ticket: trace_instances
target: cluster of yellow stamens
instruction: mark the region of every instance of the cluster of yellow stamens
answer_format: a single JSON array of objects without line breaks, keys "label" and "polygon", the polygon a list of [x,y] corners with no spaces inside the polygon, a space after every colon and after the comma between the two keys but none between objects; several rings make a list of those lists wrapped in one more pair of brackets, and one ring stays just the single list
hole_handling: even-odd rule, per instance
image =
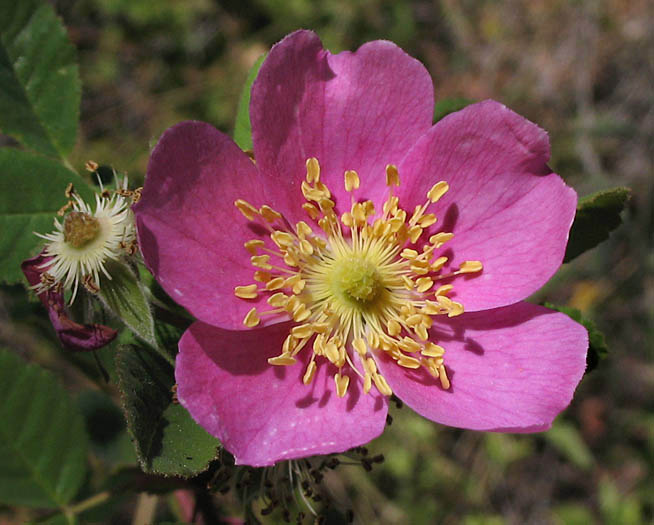
[{"label": "cluster of yellow stamens", "polygon": [[[391,389],[377,368],[375,357],[383,351],[400,366],[412,369],[425,368],[447,389],[451,386],[444,366],[444,348],[428,340],[434,315],[458,316],[464,312],[463,305],[448,297],[452,284],[437,285],[438,281],[457,275],[482,271],[480,261],[464,261],[455,272],[440,273],[449,259],[443,256],[434,258],[434,252],[453,237],[453,233],[441,232],[429,236],[428,243],[418,246],[425,230],[437,222],[436,215],[425,211],[448,191],[449,185],[443,181],[436,183],[427,194],[425,204],[417,206],[410,216],[398,206],[399,200],[392,190],[400,184],[398,169],[393,165],[386,166],[386,178],[389,194],[379,215],[371,201],[356,202],[352,195],[350,210],[338,216],[329,190],[320,180],[320,165],[315,157],[306,161],[307,173],[301,187],[306,201],[302,206],[311,222],[321,229],[317,234],[305,220],[291,228],[280,213],[265,205],[258,208],[239,198],[234,204],[248,220],[260,222],[268,231],[271,244],[259,238],[244,243],[254,267],[254,283],[235,287],[235,296],[245,300],[253,300],[264,294],[271,309],[263,311],[252,308],[245,317],[244,324],[249,327],[258,326],[263,315],[286,315],[296,322],[282,345],[281,354],[268,360],[271,365],[293,365],[297,355],[310,342],[313,352],[303,377],[304,384],[310,384],[316,371],[316,357],[323,357],[339,369],[334,376],[337,394],[342,397],[347,393],[350,377],[341,371],[347,365],[363,379],[363,391],[368,393],[373,384],[383,395],[392,395]],[[360,180],[356,171],[349,170],[344,173],[345,190],[351,193],[359,188]]]}]

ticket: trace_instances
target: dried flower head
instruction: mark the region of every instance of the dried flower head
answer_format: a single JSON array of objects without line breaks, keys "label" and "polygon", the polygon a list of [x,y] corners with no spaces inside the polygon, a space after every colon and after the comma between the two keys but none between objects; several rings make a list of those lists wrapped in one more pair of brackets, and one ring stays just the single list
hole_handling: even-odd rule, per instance
[{"label": "dried flower head", "polygon": [[47,241],[45,247],[44,253],[48,260],[41,282],[35,287],[38,294],[56,286],[61,286],[63,290],[72,290],[71,303],[75,300],[80,283],[91,292],[97,292],[101,273],[111,280],[106,268],[106,263],[111,260],[118,260],[129,254],[133,254],[136,241],[133,213],[130,208],[132,201],[128,193],[126,176],[118,185],[118,191],[108,192],[100,188],[100,192],[95,195],[95,209],[83,199],[71,186],[65,191],[70,200],[60,211],[63,219],[54,219],[55,230],[47,235],[37,234]]}]

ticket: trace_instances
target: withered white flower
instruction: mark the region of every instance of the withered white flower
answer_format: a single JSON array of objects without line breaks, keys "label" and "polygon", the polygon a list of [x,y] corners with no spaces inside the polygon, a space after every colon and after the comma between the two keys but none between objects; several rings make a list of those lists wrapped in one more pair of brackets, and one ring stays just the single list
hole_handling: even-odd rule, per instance
[{"label": "withered white flower", "polygon": [[95,195],[95,209],[72,189],[66,191],[71,201],[61,210],[66,212],[62,220],[54,218],[55,231],[44,235],[37,233],[35,234],[46,240],[45,255],[51,257],[47,264],[47,271],[43,275],[42,282],[34,288],[39,293],[55,286],[60,286],[65,290],[72,290],[71,303],[75,300],[80,283],[91,291],[97,291],[101,273],[112,279],[106,268],[107,261],[118,260],[125,256],[134,254],[136,247],[136,236],[133,214],[129,206],[138,198],[138,192],[133,192],[127,189],[127,176],[116,184],[118,189],[114,191],[105,190],[101,187],[100,192]]}]

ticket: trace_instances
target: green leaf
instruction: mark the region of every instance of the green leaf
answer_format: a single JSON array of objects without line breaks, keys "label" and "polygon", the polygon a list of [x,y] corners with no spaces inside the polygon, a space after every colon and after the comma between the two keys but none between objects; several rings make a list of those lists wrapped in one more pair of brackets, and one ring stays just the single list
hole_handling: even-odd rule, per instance
[{"label": "green leaf", "polygon": [[554,305],[546,302],[543,306],[565,314],[582,325],[587,329],[589,337],[589,346],[587,356],[587,364],[586,373],[590,372],[596,367],[599,362],[607,356],[608,350],[603,333],[597,327],[594,322],[589,319],[584,317],[580,310],[572,307]]},{"label": "green leaf", "polygon": [[86,472],[87,437],[81,415],[65,391],[51,373],[35,365],[28,365],[17,356],[7,350],[0,350],[0,453],[0,503],[48,508],[64,506],[76,495],[84,480]]},{"label": "green leaf", "polygon": [[544,433],[544,437],[553,446],[569,461],[585,471],[591,469],[594,463],[594,459],[588,447],[582,438],[579,432],[572,424],[562,421],[556,421],[550,430]]},{"label": "green leaf", "polygon": [[588,250],[594,247],[609,237],[609,233],[618,227],[622,222],[620,214],[630,197],[630,189],[621,187],[611,189],[598,192],[584,197],[579,200],[575,218],[572,226],[564,260],[564,262],[568,262]]},{"label": "green leaf", "polygon": [[65,190],[67,185],[72,182],[80,195],[90,201],[93,195],[91,187],[78,175],[52,159],[13,149],[0,149],[0,232],[0,282],[10,284],[19,283],[23,279],[19,264],[25,259],[35,254],[44,241],[32,232],[47,233],[54,229],[53,222],[57,211],[66,203]]},{"label": "green leaf", "polygon": [[126,424],[124,416],[121,410],[106,393],[98,390],[87,390],[80,393],[77,399],[78,405],[83,416],[90,441],[90,448],[96,456],[114,466],[119,465],[136,465],[136,458],[133,446],[126,430]]},{"label": "green leaf", "polygon": [[249,109],[251,89],[266,55],[265,54],[258,58],[250,70],[247,77],[245,85],[242,90],[238,106],[234,132],[234,140],[239,147],[243,150],[252,150],[253,144],[251,134],[251,125],[249,113]]},{"label": "green leaf", "polygon": [[434,108],[434,122],[437,122],[451,113],[458,111],[475,102],[474,100],[461,97],[450,98],[442,99],[436,102]]},{"label": "green leaf", "polygon": [[117,366],[123,406],[126,416],[129,431],[134,439],[137,455],[141,466],[146,473],[191,477],[207,469],[210,461],[216,458],[219,442],[196,423],[182,406],[173,402],[172,388],[174,384],[173,367],[157,355],[142,348],[134,346],[125,346],[120,349],[117,356]]},{"label": "green leaf", "polygon": [[131,330],[144,341],[157,348],[153,316],[145,292],[135,274],[127,265],[113,261],[106,264],[107,271],[112,278],[108,280],[105,276],[101,277],[99,297],[108,309],[113,313]]},{"label": "green leaf", "polygon": [[65,28],[48,2],[38,0],[0,1],[0,131],[12,136],[27,147],[43,154],[65,158],[75,144],[79,115],[81,91],[75,50],[68,38]]}]

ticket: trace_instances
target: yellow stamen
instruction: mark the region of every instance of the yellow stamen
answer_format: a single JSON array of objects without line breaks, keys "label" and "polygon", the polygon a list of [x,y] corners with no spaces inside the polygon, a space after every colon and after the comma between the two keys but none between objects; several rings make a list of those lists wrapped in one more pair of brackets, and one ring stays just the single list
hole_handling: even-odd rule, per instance
[{"label": "yellow stamen", "polygon": [[259,211],[260,215],[267,221],[271,223],[275,222],[277,220],[282,218],[282,215],[278,212],[266,205],[263,205]]},{"label": "yellow stamen", "polygon": [[319,182],[320,178],[320,166],[318,160],[314,157],[307,159],[306,166],[307,171],[306,178],[307,182],[311,184]]},{"label": "yellow stamen", "polygon": [[347,192],[351,192],[359,188],[360,184],[360,180],[358,175],[356,171],[352,170],[347,170],[344,175],[345,183],[344,181],[345,188]]},{"label": "yellow stamen", "polygon": [[430,342],[429,341],[421,351],[422,355],[429,357],[442,357],[445,352],[444,348],[440,346]]},{"label": "yellow stamen", "polygon": [[255,272],[253,277],[255,281],[262,282],[268,282],[272,278],[270,273],[263,271],[260,270]]},{"label": "yellow stamen", "polygon": [[[339,370],[334,375],[337,396],[346,397],[351,379],[359,376],[366,394],[374,385],[382,395],[392,395],[392,390],[377,368],[375,361],[383,351],[398,366],[411,369],[425,368],[446,389],[451,387],[444,364],[444,349],[428,339],[435,315],[457,316],[464,312],[463,305],[447,297],[454,284],[441,285],[434,292],[434,283],[441,279],[482,271],[480,261],[465,261],[454,273],[440,273],[449,258],[442,256],[432,259],[434,252],[455,236],[450,231],[430,235],[425,231],[437,222],[437,217],[427,209],[448,191],[449,185],[441,180],[427,192],[427,202],[416,206],[408,215],[391,189],[401,183],[397,166],[390,164],[386,166],[386,182],[389,188],[389,195],[378,217],[372,200],[350,200],[349,209],[337,208],[329,189],[320,179],[320,165],[315,157],[306,161],[306,178],[300,184],[305,201],[302,205],[308,218],[292,226],[280,213],[265,204],[258,209],[240,198],[234,203],[248,220],[258,221],[277,248],[273,249],[260,237],[244,243],[254,267],[254,284],[237,286],[234,292],[237,297],[246,300],[262,296],[271,309],[259,312],[253,307],[243,321],[247,327],[256,327],[263,315],[284,315],[296,322],[283,342],[281,354],[268,360],[273,365],[291,365],[297,362],[295,356],[307,348],[311,355],[302,378],[303,383],[310,384],[315,376],[319,358],[328,361]],[[344,171],[344,189],[351,193],[361,188],[361,181],[356,171]]]},{"label": "yellow stamen", "polygon": [[386,186],[394,186],[399,187],[400,184],[399,173],[396,165],[391,164],[386,165]]},{"label": "yellow stamen", "polygon": [[306,369],[305,373],[303,377],[303,383],[306,385],[310,384],[313,379],[314,376],[317,368],[316,364],[314,360],[311,360]]},{"label": "yellow stamen", "polygon": [[287,355],[282,355],[271,358],[268,359],[268,363],[272,365],[279,366],[287,366],[295,364],[297,362],[295,358]]},{"label": "yellow stamen", "polygon": [[374,374],[371,379],[374,381],[375,385],[381,394],[387,396],[392,396],[392,391],[390,387],[386,381],[384,377],[379,374]]},{"label": "yellow stamen", "polygon": [[256,216],[257,216],[259,212],[256,208],[246,201],[242,199],[237,199],[234,204],[248,220],[254,220]]},{"label": "yellow stamen", "polygon": [[429,277],[420,277],[422,278],[418,278],[416,282],[417,286],[417,291],[423,293],[430,289],[433,285],[433,280]]},{"label": "yellow stamen", "polygon": [[253,299],[257,297],[257,287],[256,283],[251,285],[241,286],[236,286],[234,292],[237,297],[244,299]]},{"label": "yellow stamen", "polygon": [[320,212],[318,208],[314,205],[310,203],[306,202],[302,205],[302,207],[307,213],[312,220],[316,220],[320,216]]},{"label": "yellow stamen", "polygon": [[257,253],[257,248],[263,247],[265,245],[264,241],[258,239],[254,239],[244,243],[245,248],[246,248],[251,255],[256,255]]},{"label": "yellow stamen", "polygon": [[430,203],[436,203],[449,189],[448,183],[444,181],[440,181],[433,186],[432,187],[427,194],[427,198],[432,202]]},{"label": "yellow stamen", "polygon": [[252,256],[250,259],[253,266],[266,270],[271,270],[273,265],[267,264],[271,257],[268,255],[262,255],[260,256]]},{"label": "yellow stamen", "polygon": [[339,371],[339,373],[335,374],[334,378],[336,386],[337,394],[341,398],[345,396],[349,385],[350,378],[346,375],[341,375]]},{"label": "yellow stamen", "polygon": [[473,273],[481,271],[484,267],[480,261],[464,261],[460,266],[457,273]]},{"label": "yellow stamen", "polygon": [[244,325],[251,328],[256,326],[260,323],[260,319],[258,314],[256,308],[252,308],[246,315],[243,322]]},{"label": "yellow stamen", "polygon": [[443,388],[447,391],[450,387],[450,382],[445,369],[444,365],[441,365],[438,370],[439,374],[439,379]]}]

